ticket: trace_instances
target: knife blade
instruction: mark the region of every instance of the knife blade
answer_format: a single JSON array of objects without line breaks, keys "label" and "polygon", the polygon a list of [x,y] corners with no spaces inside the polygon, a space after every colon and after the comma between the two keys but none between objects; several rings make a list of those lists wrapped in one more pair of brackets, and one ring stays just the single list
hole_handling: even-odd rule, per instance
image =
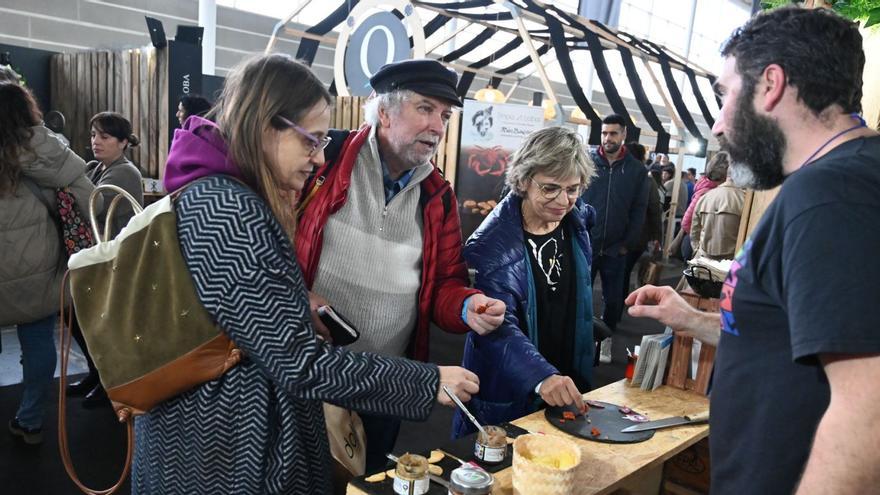
[{"label": "knife blade", "polygon": [[621,430],[622,433],[631,433],[649,430],[653,430],[682,425],[698,424],[708,422],[709,418],[709,411],[699,414],[687,416],[678,416],[652,421],[642,423],[627,427]]}]

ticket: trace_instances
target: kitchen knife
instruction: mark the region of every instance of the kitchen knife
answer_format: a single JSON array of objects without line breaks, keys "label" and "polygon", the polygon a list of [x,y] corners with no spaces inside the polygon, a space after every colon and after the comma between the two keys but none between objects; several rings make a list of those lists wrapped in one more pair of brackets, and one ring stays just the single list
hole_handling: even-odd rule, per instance
[{"label": "kitchen knife", "polygon": [[653,430],[675,426],[696,424],[708,422],[709,418],[709,411],[704,413],[688,416],[678,416],[652,421],[642,423],[627,427],[621,430],[622,433],[631,433],[648,430]]}]

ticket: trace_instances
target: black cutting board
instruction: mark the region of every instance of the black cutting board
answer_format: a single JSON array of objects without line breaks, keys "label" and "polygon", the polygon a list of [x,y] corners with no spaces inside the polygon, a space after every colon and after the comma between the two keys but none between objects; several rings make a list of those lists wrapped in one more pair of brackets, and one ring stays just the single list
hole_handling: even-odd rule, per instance
[{"label": "black cutting board", "polygon": [[[550,424],[565,432],[578,437],[593,441],[605,443],[636,443],[650,439],[654,434],[654,430],[649,430],[631,433],[621,433],[622,429],[634,425],[641,424],[625,418],[625,414],[619,411],[621,406],[599,401],[590,401],[605,406],[601,408],[591,406],[586,416],[581,416],[575,406],[556,407],[548,407],[545,411],[545,417]],[[575,420],[560,421],[565,411],[571,411],[577,416]],[[591,431],[594,426],[600,430],[600,436],[593,436]],[[630,414],[637,414],[636,410]]]},{"label": "black cutting board", "polygon": [[[511,466],[512,458],[512,445],[508,445],[508,452],[504,461],[496,465],[485,464],[474,457],[474,447],[477,434],[472,433],[443,445],[438,448],[461,459],[465,462],[473,461],[491,473],[498,472]],[[365,478],[373,473],[368,473],[368,475],[355,478],[350,483],[367,494],[376,495],[394,495],[393,484],[393,479],[388,477],[382,482],[372,483],[366,482]],[[448,482],[451,471],[461,466],[459,462],[447,455],[437,464],[444,470],[440,477]],[[498,425],[506,430],[509,438],[515,438],[529,432],[509,423]],[[431,482],[428,495],[444,495],[448,493],[447,489],[437,483]],[[385,470],[394,469],[394,463],[389,460]],[[426,457],[430,457],[430,450],[420,453]],[[399,456],[405,452],[395,452]]]}]

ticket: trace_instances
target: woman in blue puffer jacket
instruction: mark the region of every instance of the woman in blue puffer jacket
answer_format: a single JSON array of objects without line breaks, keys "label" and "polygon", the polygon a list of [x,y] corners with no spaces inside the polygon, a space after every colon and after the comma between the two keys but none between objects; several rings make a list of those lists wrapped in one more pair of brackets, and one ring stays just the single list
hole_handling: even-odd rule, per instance
[{"label": "woman in blue puffer jacket", "polygon": [[[506,176],[506,182],[511,191],[496,207],[467,241],[464,253],[468,266],[476,271],[475,286],[488,296],[502,300],[507,306],[504,323],[494,332],[484,336],[468,333],[462,365],[480,376],[480,393],[472,397],[469,408],[482,424],[498,424],[521,417],[536,410],[540,398],[551,406],[582,405],[581,393],[591,389],[594,346],[592,320],[591,253],[589,231],[594,222],[595,210],[578,198],[595,174],[595,168],[576,132],[560,127],[550,127],[531,134],[513,155]],[[453,432],[456,437],[472,432],[475,427],[458,411],[453,422]]]}]

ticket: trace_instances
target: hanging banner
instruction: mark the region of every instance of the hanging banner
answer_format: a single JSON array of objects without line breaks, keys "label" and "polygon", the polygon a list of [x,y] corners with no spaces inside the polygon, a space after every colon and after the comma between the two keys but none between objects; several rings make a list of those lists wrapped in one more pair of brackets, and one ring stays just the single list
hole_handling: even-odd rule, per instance
[{"label": "hanging banner", "polygon": [[543,108],[521,105],[488,103],[471,100],[465,100],[462,112],[460,149],[455,191],[459,202],[463,238],[467,239],[500,200],[509,158],[528,135],[544,126]]}]

